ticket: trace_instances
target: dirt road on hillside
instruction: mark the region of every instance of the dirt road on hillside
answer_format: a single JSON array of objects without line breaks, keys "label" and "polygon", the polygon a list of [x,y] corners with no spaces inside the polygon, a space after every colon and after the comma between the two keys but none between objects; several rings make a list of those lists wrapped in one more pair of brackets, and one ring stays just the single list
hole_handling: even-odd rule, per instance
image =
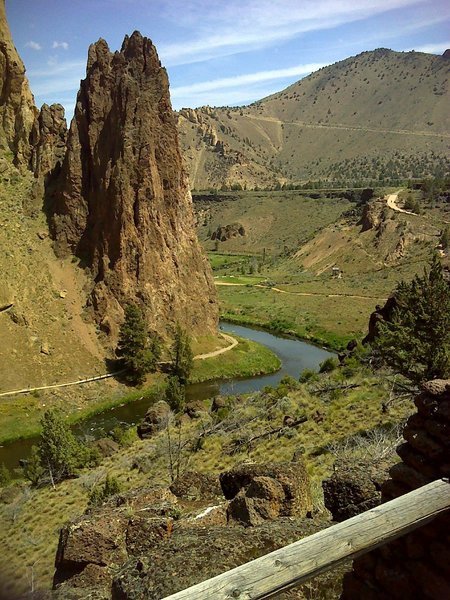
[{"label": "dirt road on hillside", "polygon": [[398,195],[401,190],[399,190],[399,191],[393,194],[386,195],[384,199],[386,200],[387,206],[395,211],[403,213],[417,216],[417,214],[413,212],[400,208],[397,204]]}]

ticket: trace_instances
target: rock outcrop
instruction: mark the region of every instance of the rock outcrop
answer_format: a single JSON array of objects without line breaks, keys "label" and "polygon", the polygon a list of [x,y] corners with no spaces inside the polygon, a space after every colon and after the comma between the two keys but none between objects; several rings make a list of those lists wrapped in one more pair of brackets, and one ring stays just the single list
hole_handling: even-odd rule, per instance
[{"label": "rock outcrop", "polygon": [[235,223],[224,226],[219,226],[211,235],[211,240],[227,241],[228,240],[240,236],[245,236],[245,229],[241,223]]},{"label": "rock outcrop", "polygon": [[[450,597],[449,547],[450,515],[447,511],[413,531],[355,560],[352,571],[345,576],[342,600],[355,600],[361,598],[387,599],[436,600]],[[405,442],[396,449],[401,460],[390,469],[390,478],[384,482],[381,489],[383,502],[391,500],[436,480],[443,479],[448,481],[450,476],[450,380],[440,380],[428,381],[421,385],[421,393],[413,400],[418,411],[409,418],[403,432]]]},{"label": "rock outcrop", "polygon": [[[66,525],[61,531],[56,560],[53,600],[64,600],[77,598],[120,599],[144,598],[155,600],[211,577],[315,532],[329,524],[323,520],[303,519],[297,513],[284,516],[277,514],[250,528],[241,527],[238,522],[226,522],[226,502],[217,503],[220,492],[215,477],[190,472],[183,475],[171,486],[172,491],[179,496],[179,500],[166,488],[145,488],[114,497],[102,506]],[[293,478],[297,472],[295,463],[290,471],[287,465],[280,465],[276,474],[276,465],[270,465],[268,472],[265,465],[259,465],[259,472],[278,476],[279,480],[263,476],[254,478],[251,487],[266,479],[283,494],[283,477]],[[305,598],[300,593],[286,596],[292,598]],[[293,479],[289,486],[296,486]]]},{"label": "rock outcrop", "polygon": [[91,271],[93,283],[89,302],[102,329],[114,339],[127,302],[136,302],[144,308],[151,328],[166,336],[169,327],[178,322],[194,335],[214,332],[217,325],[217,302],[211,271],[196,237],[192,205],[187,178],[182,166],[175,116],[171,108],[167,75],[150,40],[135,32],[124,40],[121,51],[112,53],[103,39],[89,48],[86,79],[82,81],[67,141],[67,149],[56,191],[49,199],[51,229],[56,251],[61,256],[72,253],[81,258],[81,264]]},{"label": "rock outcrop", "polygon": [[13,43],[5,12],[5,0],[0,0],[0,78],[2,85],[0,100],[0,143],[10,149],[14,156],[15,166],[28,168],[31,159],[32,147],[30,141],[30,136],[33,129],[38,112],[25,73],[25,67]]}]

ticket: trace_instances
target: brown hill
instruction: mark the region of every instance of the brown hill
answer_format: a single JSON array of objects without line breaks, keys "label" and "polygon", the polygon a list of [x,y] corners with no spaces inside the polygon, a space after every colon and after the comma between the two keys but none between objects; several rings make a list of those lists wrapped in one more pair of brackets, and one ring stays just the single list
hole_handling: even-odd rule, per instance
[{"label": "brown hill", "polygon": [[314,178],[365,180],[429,175],[437,168],[447,168],[445,157],[448,153],[450,134],[448,75],[450,62],[444,57],[414,52],[399,53],[384,48],[358,55],[319,70],[282,91],[246,107],[238,108],[214,108],[182,109],[178,115],[181,140],[193,187],[199,189],[237,184],[250,187],[287,182],[299,182]]}]

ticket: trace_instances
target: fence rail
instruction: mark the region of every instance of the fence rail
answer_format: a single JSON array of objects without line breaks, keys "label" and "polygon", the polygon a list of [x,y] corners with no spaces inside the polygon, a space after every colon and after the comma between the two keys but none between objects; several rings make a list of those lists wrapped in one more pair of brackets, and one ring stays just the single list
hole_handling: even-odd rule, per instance
[{"label": "fence rail", "polygon": [[365,553],[423,525],[438,515],[450,509],[450,483],[446,480],[438,480],[400,497],[275,551],[189,588],[166,597],[162,600],[260,600],[273,597],[282,592],[300,584],[323,572],[333,568],[345,560]]}]

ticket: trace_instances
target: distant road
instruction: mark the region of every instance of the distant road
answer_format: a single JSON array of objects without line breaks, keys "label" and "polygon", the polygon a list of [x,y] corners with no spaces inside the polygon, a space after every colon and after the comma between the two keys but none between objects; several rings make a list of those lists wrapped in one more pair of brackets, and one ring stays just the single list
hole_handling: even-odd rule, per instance
[{"label": "distant road", "polygon": [[270,122],[287,125],[292,125],[300,127],[323,129],[334,129],[365,132],[384,133],[399,135],[407,135],[444,138],[450,138],[450,133],[440,133],[424,131],[414,131],[401,129],[397,130],[383,129],[354,126],[339,123],[331,124],[326,124],[312,123],[301,121],[285,121],[272,117],[267,117],[255,115],[245,115],[250,119]]},{"label": "distant road", "polygon": [[281,289],[276,287],[272,287],[260,284],[237,283],[229,282],[225,282],[215,281],[215,286],[246,286],[250,285],[254,287],[270,290],[279,293],[301,296],[305,296],[328,297],[328,298],[335,297],[342,297],[360,299],[379,300],[383,300],[388,298],[383,298],[379,296],[375,297],[371,296],[366,296],[342,293],[331,293],[309,292],[297,292],[286,290]]}]

